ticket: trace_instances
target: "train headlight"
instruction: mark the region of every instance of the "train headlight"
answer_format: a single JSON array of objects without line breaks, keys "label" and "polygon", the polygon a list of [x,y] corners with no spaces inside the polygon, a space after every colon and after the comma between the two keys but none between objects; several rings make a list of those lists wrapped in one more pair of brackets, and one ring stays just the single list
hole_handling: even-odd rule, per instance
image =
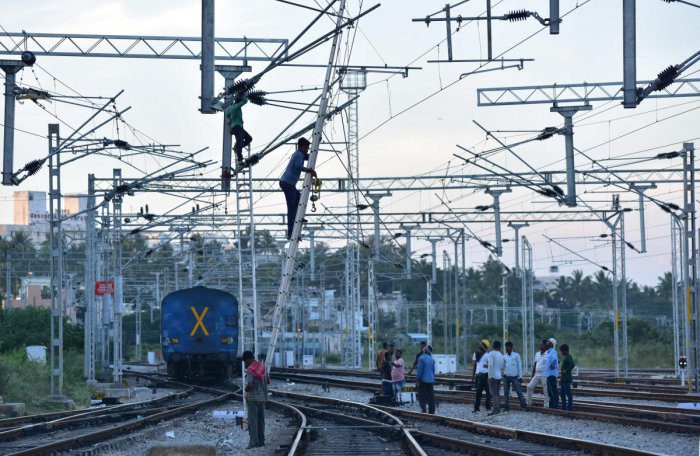
[{"label": "train headlight", "polygon": [[170,339],[170,343],[173,344],[179,344],[179,338],[175,337],[171,338]]},{"label": "train headlight", "polygon": [[233,342],[233,338],[229,336],[222,336],[220,340],[221,343],[224,344],[232,344]]}]

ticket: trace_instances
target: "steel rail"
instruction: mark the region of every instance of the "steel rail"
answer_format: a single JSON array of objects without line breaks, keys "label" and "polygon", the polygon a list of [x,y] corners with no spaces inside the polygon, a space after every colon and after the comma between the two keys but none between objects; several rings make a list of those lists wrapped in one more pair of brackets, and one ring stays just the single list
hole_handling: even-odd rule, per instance
[{"label": "steel rail", "polygon": [[[588,419],[660,430],[690,434],[700,434],[700,429],[697,425],[697,416],[670,411],[659,411],[635,409],[632,405],[624,404],[614,405],[592,402],[584,403],[577,400],[577,411],[556,410],[543,407],[531,407],[533,411],[551,414],[556,414],[564,417]],[[326,377],[318,378],[297,374],[289,374],[277,373],[273,371],[271,377],[291,379],[303,383],[312,383],[338,386],[369,391],[377,391],[378,385],[368,382],[331,378]],[[440,399],[448,402],[473,403],[474,392],[464,391],[436,390],[436,399]],[[656,399],[657,395],[652,397],[646,399]]]}]

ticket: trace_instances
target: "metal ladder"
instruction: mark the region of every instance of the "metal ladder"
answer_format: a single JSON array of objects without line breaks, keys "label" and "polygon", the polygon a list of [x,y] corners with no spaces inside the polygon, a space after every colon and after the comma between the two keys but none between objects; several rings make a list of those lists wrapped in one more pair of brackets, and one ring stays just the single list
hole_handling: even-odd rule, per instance
[{"label": "metal ladder", "polygon": [[[239,325],[239,344],[238,351],[239,356],[247,349],[258,355],[259,353],[259,332],[256,275],[255,231],[253,203],[252,167],[247,167],[235,175],[236,210],[237,209],[236,221],[238,273]],[[250,147],[247,152],[250,158]]]},{"label": "metal ladder", "polygon": [[[283,272],[275,306],[273,310],[271,335],[266,355],[266,364],[268,368],[272,363],[277,344],[277,340],[281,328],[285,307],[294,270],[294,265],[297,252],[303,219],[305,215],[311,188],[311,173],[306,173],[290,242],[284,264]],[[330,82],[333,72],[337,46],[341,33],[337,33],[333,36],[319,108],[313,131],[308,166],[313,169],[315,167],[324,124],[327,117],[330,86]],[[346,0],[340,0],[335,27],[339,29],[342,23],[345,10]]]}]

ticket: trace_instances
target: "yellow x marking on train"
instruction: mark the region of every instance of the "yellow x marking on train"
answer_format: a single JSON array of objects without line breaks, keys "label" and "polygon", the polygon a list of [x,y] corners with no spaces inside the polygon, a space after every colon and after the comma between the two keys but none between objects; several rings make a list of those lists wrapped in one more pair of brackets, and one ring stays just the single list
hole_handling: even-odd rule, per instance
[{"label": "yellow x marking on train", "polygon": [[191,337],[196,333],[199,326],[207,337],[209,334],[203,322],[203,319],[206,314],[208,310],[208,307],[205,307],[200,316],[196,309],[191,305],[191,310],[195,317],[197,321],[190,334]]}]

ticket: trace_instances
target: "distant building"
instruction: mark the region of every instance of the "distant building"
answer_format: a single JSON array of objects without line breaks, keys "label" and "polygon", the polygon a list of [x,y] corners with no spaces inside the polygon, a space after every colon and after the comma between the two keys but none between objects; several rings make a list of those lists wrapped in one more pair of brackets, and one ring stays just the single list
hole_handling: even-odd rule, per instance
[{"label": "distant building", "polygon": [[391,314],[395,314],[403,309],[405,302],[403,295],[400,291],[395,291],[389,294],[379,294],[377,297],[377,303],[379,310],[385,313]]},{"label": "distant building", "polygon": [[[49,212],[47,208],[47,192],[33,191],[14,191],[13,196],[14,203],[13,214],[13,223],[0,225],[0,237],[11,237],[17,232],[22,232],[28,235],[31,241],[38,245],[44,242],[49,231]],[[79,195],[64,195],[62,203],[62,216],[66,216],[79,213],[87,208],[87,198]],[[62,228],[67,231],[84,231],[87,218],[85,213],[63,221]]]},{"label": "distant building", "polygon": [[560,276],[539,276],[534,279],[533,289],[541,291],[549,291],[555,289]]},{"label": "distant building", "polygon": [[421,342],[428,342],[428,337],[427,333],[406,333],[407,338],[408,336],[408,341],[413,344],[417,344]]},{"label": "distant building", "polygon": [[[51,281],[49,277],[41,276],[27,276],[20,279],[19,297],[11,300],[11,309],[20,309],[28,307],[35,307],[48,309],[51,307],[50,290],[50,285]],[[77,308],[74,302],[68,302],[64,309],[64,315],[69,321],[77,322]],[[62,298],[65,299],[65,290]]]},{"label": "distant building", "polygon": [[[13,224],[18,225],[27,225],[38,220],[46,220],[39,216],[48,215],[46,193],[38,191],[17,191],[13,192],[14,212]],[[46,225],[48,222],[44,222]]]}]

